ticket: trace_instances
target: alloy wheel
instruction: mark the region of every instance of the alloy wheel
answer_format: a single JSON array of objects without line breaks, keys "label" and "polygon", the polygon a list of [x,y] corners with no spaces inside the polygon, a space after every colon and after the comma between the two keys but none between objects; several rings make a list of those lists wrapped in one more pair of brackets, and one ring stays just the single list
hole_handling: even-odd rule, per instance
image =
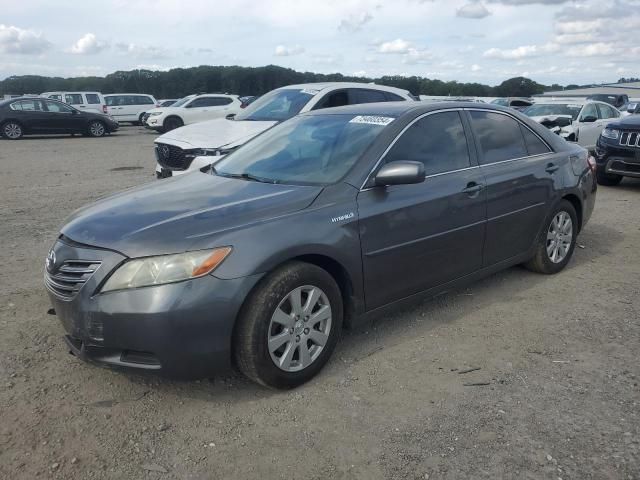
[{"label": "alloy wheel", "polygon": [[286,295],[279,304],[272,316],[269,326],[267,339],[270,356],[277,367],[287,372],[296,372],[304,369],[313,363],[320,355],[328,340],[332,325],[332,310],[327,296],[319,287],[308,285],[296,288]]},{"label": "alloy wheel", "polygon": [[565,258],[570,250],[573,239],[573,225],[571,217],[566,211],[560,211],[555,215],[548,228],[546,248],[547,254],[550,260],[554,263],[561,263]]},{"label": "alloy wheel", "polygon": [[105,128],[103,124],[99,122],[95,122],[91,124],[90,128],[90,132],[92,136],[97,137],[103,136],[105,132]]},{"label": "alloy wheel", "polygon": [[22,135],[22,129],[20,125],[13,122],[11,122],[4,125],[3,133],[7,138],[14,139],[20,138]]}]

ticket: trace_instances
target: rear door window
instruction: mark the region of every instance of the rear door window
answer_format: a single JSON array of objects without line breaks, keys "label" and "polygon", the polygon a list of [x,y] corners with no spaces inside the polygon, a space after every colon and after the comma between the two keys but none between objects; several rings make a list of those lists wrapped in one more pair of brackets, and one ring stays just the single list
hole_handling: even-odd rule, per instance
[{"label": "rear door window", "polygon": [[35,99],[31,99],[27,100],[22,100],[11,104],[10,107],[12,110],[23,111],[43,111],[44,109],[41,100]]},{"label": "rear door window", "polygon": [[471,165],[467,141],[460,114],[456,111],[432,114],[424,117],[417,121],[402,134],[385,157],[385,163],[403,160],[418,161],[424,163],[426,176],[467,168]]},{"label": "rear door window", "polygon": [[93,105],[97,104],[101,104],[101,102],[100,98],[97,94],[87,93],[85,96],[88,104],[92,104]]},{"label": "rear door window", "polygon": [[611,106],[602,104],[598,104],[597,107],[600,113],[600,117],[599,118],[603,119],[616,118],[619,116],[619,112],[612,107]]},{"label": "rear door window", "polygon": [[514,119],[507,115],[483,111],[471,111],[472,124],[474,132],[480,145],[482,155],[480,159],[482,164],[488,164],[518,158],[526,157],[528,154],[523,135],[520,129],[519,123]]},{"label": "rear door window", "polygon": [[134,96],[134,100],[136,105],[149,105],[154,104],[153,100],[149,97],[147,96],[137,95],[139,96]]}]

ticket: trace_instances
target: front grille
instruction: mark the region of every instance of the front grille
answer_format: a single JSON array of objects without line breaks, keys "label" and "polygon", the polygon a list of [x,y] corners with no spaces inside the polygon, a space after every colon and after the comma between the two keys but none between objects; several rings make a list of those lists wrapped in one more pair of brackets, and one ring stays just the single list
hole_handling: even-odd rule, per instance
[{"label": "front grille", "polygon": [[159,164],[163,167],[172,170],[184,170],[188,169],[194,158],[192,151],[186,151],[179,147],[170,144],[156,143],[155,148],[156,157]]},{"label": "front grille", "polygon": [[640,147],[640,132],[628,131],[622,131],[620,139],[620,145],[624,146],[635,147]]},{"label": "front grille", "polygon": [[102,263],[94,260],[90,261],[86,260],[67,260],[60,265],[54,272],[45,271],[45,284],[50,291],[60,298],[66,300],[70,300],[74,298],[83,286],[91,277]]}]

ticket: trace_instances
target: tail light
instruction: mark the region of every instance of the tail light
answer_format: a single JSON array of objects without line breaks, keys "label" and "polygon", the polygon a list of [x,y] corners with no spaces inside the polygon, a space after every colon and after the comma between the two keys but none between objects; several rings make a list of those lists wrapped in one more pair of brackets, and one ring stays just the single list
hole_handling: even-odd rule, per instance
[{"label": "tail light", "polygon": [[596,160],[594,156],[589,154],[587,160],[589,167],[592,172],[595,172],[596,168]]},{"label": "tail light", "polygon": [[104,103],[102,106],[102,110],[104,114],[107,114],[108,112],[107,107]]},{"label": "tail light", "polygon": [[242,103],[240,106],[241,109],[243,109],[247,107],[249,105],[246,103]]}]

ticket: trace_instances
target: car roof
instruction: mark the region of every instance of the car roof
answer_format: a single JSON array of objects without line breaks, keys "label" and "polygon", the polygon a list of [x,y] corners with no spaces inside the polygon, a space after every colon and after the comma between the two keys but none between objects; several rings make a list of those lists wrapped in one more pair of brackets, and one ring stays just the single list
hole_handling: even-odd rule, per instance
[{"label": "car roof", "polygon": [[464,101],[452,101],[431,103],[429,102],[421,102],[400,101],[396,102],[384,102],[364,104],[359,104],[315,110],[300,115],[337,115],[341,114],[356,115],[386,116],[399,117],[410,112],[414,112],[418,114],[426,113],[433,111],[451,109],[468,109],[477,110],[477,109],[513,113],[512,109],[490,104],[482,103],[472,103]]},{"label": "car roof", "polygon": [[278,88],[281,89],[308,89],[319,90],[319,91],[331,88],[368,88],[398,93],[409,94],[407,90],[389,86],[371,83],[351,82],[319,82],[315,83],[310,83],[289,85]]},{"label": "car roof", "polygon": [[126,95],[139,95],[152,97],[152,95],[151,94],[137,93],[111,93],[109,94],[104,94],[103,96],[107,97],[107,96]]}]

